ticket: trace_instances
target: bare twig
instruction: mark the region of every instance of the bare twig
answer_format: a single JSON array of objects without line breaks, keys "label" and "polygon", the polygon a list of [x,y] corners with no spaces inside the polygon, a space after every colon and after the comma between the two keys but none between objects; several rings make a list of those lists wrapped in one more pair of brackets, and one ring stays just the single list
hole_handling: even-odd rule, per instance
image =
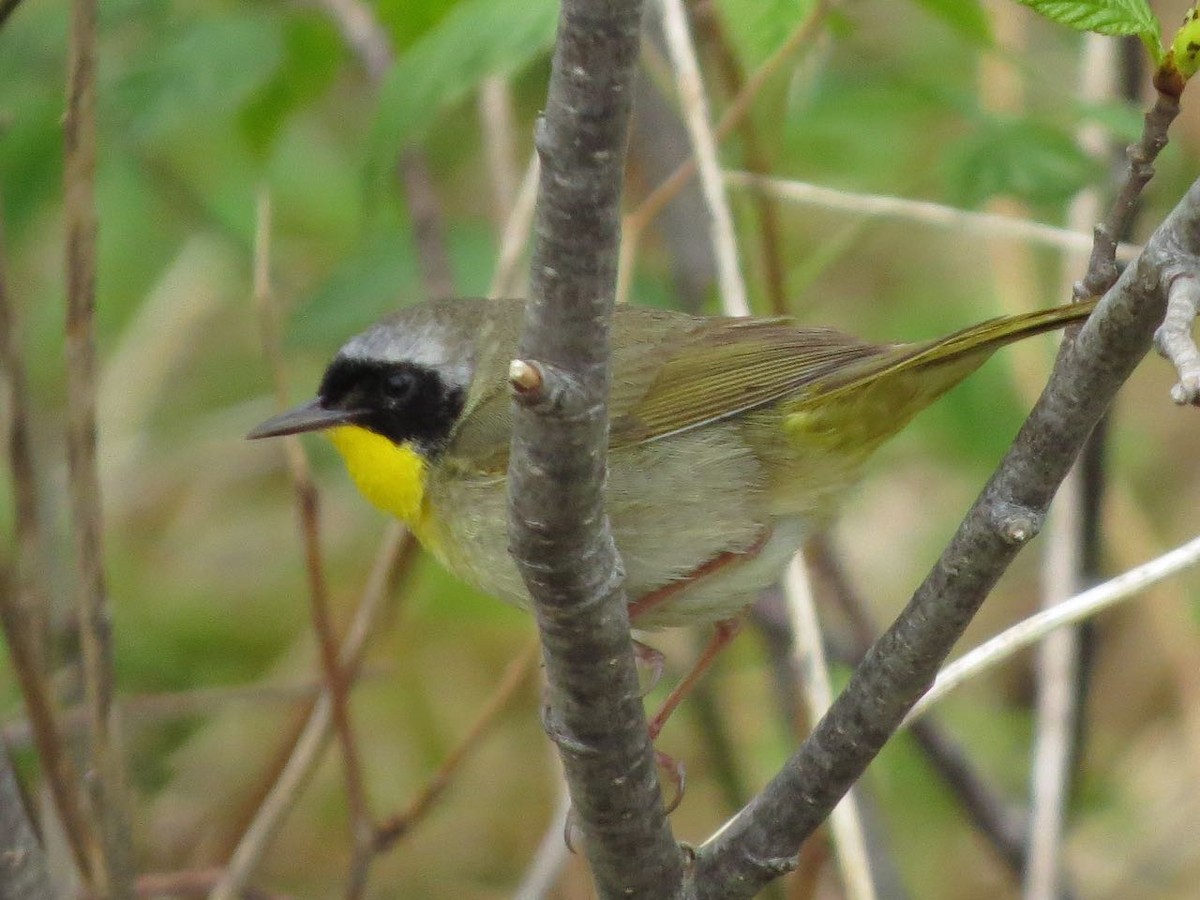
[{"label": "bare twig", "polygon": [[724,312],[728,315],[745,316],[750,314],[745,285],[741,272],[731,213],[722,180],[714,135],[710,124],[707,102],[682,0],[662,0],[663,30],[676,79],[676,84],[710,218],[711,241],[716,255],[718,279]]},{"label": "bare twig", "polygon": [[571,807],[571,801],[564,782],[559,775],[560,796],[553,816],[545,831],[532,860],[513,896],[513,900],[544,900],[553,888],[566,861],[569,848],[564,838],[568,824]]},{"label": "bare twig", "polygon": [[496,267],[488,288],[488,297],[510,297],[523,293],[519,273],[523,251],[528,240],[533,217],[540,169],[537,154],[533,153],[531,157],[509,215],[502,231]]},{"label": "bare twig", "polygon": [[[833,693],[822,641],[822,632],[803,554],[798,552],[789,564],[784,583],[795,639],[794,649],[801,672],[801,680],[810,715],[814,720],[824,715],[832,703]],[[860,900],[872,900],[877,894],[872,875],[866,839],[854,791],[849,791],[833,809],[831,819],[835,850],[846,896]]]},{"label": "bare twig", "polygon": [[44,649],[49,594],[45,584],[46,564],[38,512],[37,479],[30,433],[30,403],[16,310],[8,289],[3,224],[0,220],[0,373],[8,389],[8,426],[7,457],[13,487],[16,546],[15,575],[9,589],[0,591],[0,614],[12,666],[22,694],[39,759],[80,877],[89,878],[90,858],[95,852],[95,836],[91,833],[80,802],[78,772],[65,750],[55,713],[52,688],[47,676]]},{"label": "bare twig", "polygon": [[[205,898],[222,877],[222,870],[215,868],[207,868],[157,873],[150,873],[139,876],[136,883],[137,897],[150,899],[163,897],[174,898]],[[288,900],[287,895],[247,886],[241,890],[239,900]]]},{"label": "bare twig", "polygon": [[501,229],[510,216],[518,189],[517,165],[514,152],[514,120],[511,91],[507,79],[498,75],[484,77],[480,87],[478,105],[483,135],[483,148],[492,191],[492,211],[495,228]]},{"label": "bare twig", "polygon": [[[957,743],[930,718],[922,718],[910,724],[913,737],[931,765],[957,799],[971,822],[994,849],[1018,881],[1023,875],[1025,862],[1025,816],[1009,806],[994,788],[988,785]],[[805,546],[805,556],[821,595],[829,598],[843,612],[852,633],[858,660],[864,656],[879,633],[875,624],[871,621],[864,602],[847,578],[827,534],[815,535]]]},{"label": "bare twig", "polygon": [[[999,214],[961,210],[938,203],[891,196],[855,193],[798,181],[768,177],[747,172],[725,171],[725,179],[730,185],[769,194],[783,200],[879,219],[891,219],[950,229],[958,233],[972,234],[984,238],[1014,238],[1068,252],[1088,252],[1093,238],[1087,234]],[[1117,247],[1117,258],[1122,261],[1133,260],[1140,247],[1121,242]]]},{"label": "bare twig", "polygon": [[[283,440],[296,497],[296,508],[304,550],[311,616],[332,709],[333,723],[341,748],[352,839],[354,850],[348,900],[361,896],[366,872],[372,855],[373,827],[355,735],[348,710],[350,681],[338,661],[338,640],[330,612],[320,541],[318,494],[300,438],[292,434]],[[264,355],[269,363],[277,399],[282,409],[288,405],[287,381],[280,347],[278,313],[271,290],[270,265],[271,208],[269,195],[264,187],[259,192],[254,262],[254,298],[259,320]]]},{"label": "bare twig", "polygon": [[505,710],[536,668],[539,644],[535,639],[509,664],[487,702],[458,744],[447,756],[434,774],[403,811],[380,824],[375,837],[375,849],[380,852],[386,851],[409,832],[429,812],[448,786],[461,765],[480,744],[483,737],[495,724],[501,712]]},{"label": "bare twig", "polygon": [[[1062,859],[1070,790],[1078,760],[1087,672],[1083,664],[1086,635],[1079,629],[1059,629],[1039,646],[1036,663],[1037,685],[1036,727],[1031,766],[1028,850],[1024,879],[1025,900],[1056,900],[1061,894],[1064,877]],[[1042,606],[1047,608],[1079,591],[1085,582],[1085,549],[1089,510],[1095,511],[1100,498],[1086,496],[1103,486],[1084,483],[1090,469],[1083,464],[1086,454],[1068,475],[1050,512],[1042,577]],[[1106,36],[1090,34],[1085,37],[1079,75],[1081,99],[1098,105],[1115,97],[1118,44]],[[1091,226],[1102,212],[1099,190],[1090,186],[1075,196],[1068,213],[1068,225],[1075,231]],[[1107,155],[1109,140],[1104,128],[1090,122],[1079,129],[1077,139],[1082,150],[1098,160]],[[1099,427],[1089,439],[1089,448],[1103,440],[1105,430]]]},{"label": "bare twig", "polygon": [[[146,727],[221,711],[235,704],[268,705],[289,705],[304,701],[315,701],[326,683],[318,676],[317,680],[194,688],[182,691],[127,695],[119,696],[116,702],[121,720],[127,731],[132,731],[135,725]],[[0,726],[0,741],[17,750],[33,741],[32,723],[27,719],[17,719]],[[82,707],[65,709],[61,717],[61,727],[66,738],[86,730],[87,710]],[[376,680],[384,671],[377,668],[360,673],[356,681]]]},{"label": "bare twig", "polygon": [[[713,130],[715,138],[719,143],[732,132],[749,111],[752,104],[764,86],[793,56],[813,42],[823,26],[828,15],[837,4],[835,0],[816,0],[798,26],[780,46],[752,74],[721,117]],[[679,190],[697,172],[696,161],[694,157],[681,165],[648,196],[627,218],[624,226],[627,232],[639,232],[645,228]]]},{"label": "bare twig", "polygon": [[1174,363],[1179,375],[1179,382],[1171,389],[1171,398],[1178,404],[1200,405],[1200,353],[1191,334],[1192,327],[1200,313],[1200,279],[1193,273],[1182,273],[1171,282],[1168,298],[1167,312],[1163,323],[1155,333],[1155,345],[1160,354]]},{"label": "bare twig", "polygon": [[90,711],[90,753],[97,777],[90,779],[92,812],[100,832],[99,851],[92,863],[92,887],[103,898],[129,898],[133,892],[133,871],[121,765],[113,718],[114,677],[112,628],[104,575],[102,510],[96,451],[97,445],[95,394],[98,379],[95,346],[96,215],[93,194],[96,160],[96,0],[72,0],[69,45],[67,105],[64,132],[67,309],[66,314],[68,482],[74,534],[77,605],[81,640],[85,694]]},{"label": "bare twig", "polygon": [[1200,537],[1159,557],[1025,619],[966,654],[940,671],[931,688],[913,707],[905,720],[905,724],[922,715],[957,687],[1007,659],[1019,651],[1041,640],[1057,629],[1083,621],[1118,603],[1138,595],[1150,586],[1200,562]]},{"label": "bare twig", "polygon": [[641,0],[619,0],[598,4],[584,0],[567,0],[562,4],[547,101],[534,138],[542,164],[533,253],[531,294],[517,356],[541,371],[543,389],[519,393],[513,411],[513,441],[509,467],[509,546],[531,596],[542,642],[549,687],[546,726],[558,745],[599,896],[666,899],[678,896],[684,862],[667,825],[638,686],[619,560],[603,508],[612,311],[620,221],[619,201],[642,10]]},{"label": "bare twig", "polygon": [[[302,731],[288,760],[236,847],[226,868],[211,894],[212,900],[234,900],[252,876],[269,844],[310,778],[330,739],[333,719],[329,694],[326,690],[313,706]],[[339,661],[341,670],[351,676],[359,668],[369,638],[373,635],[384,608],[393,577],[406,571],[416,553],[416,543],[399,524],[391,524],[387,529],[364,589],[361,600],[343,640]]]},{"label": "bare twig", "polygon": [[[721,117],[713,130],[714,139],[718,143],[730,134],[748,113],[753,102],[765,84],[797,53],[817,37],[829,13],[836,5],[836,0],[816,0],[809,9],[804,19],[774,53],[755,70]],[[695,156],[681,164],[648,195],[635,210],[625,217],[623,225],[624,234],[620,249],[616,298],[618,303],[624,303],[628,298],[635,263],[642,233],[698,170]]]}]

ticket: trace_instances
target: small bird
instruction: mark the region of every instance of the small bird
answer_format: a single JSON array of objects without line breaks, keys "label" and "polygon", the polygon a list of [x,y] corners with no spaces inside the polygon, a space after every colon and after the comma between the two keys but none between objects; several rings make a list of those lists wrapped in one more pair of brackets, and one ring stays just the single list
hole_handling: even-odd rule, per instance
[{"label": "small bird", "polygon": [[[925,343],[875,344],[832,329],[804,327],[787,318],[702,317],[621,304],[614,312],[606,509],[625,568],[632,623],[640,629],[730,621],[776,580],[805,537],[829,523],[872,452],[1003,345],[1086,318],[1094,301],[993,319]],[[247,435],[253,439],[321,430],[333,441],[360,492],[373,504],[400,519],[447,569],[485,593],[527,609],[530,597],[507,549],[506,473],[512,427],[508,377],[523,317],[521,300],[445,299],[412,306],[386,317],[344,344],[327,368],[314,400],[263,422]]]}]

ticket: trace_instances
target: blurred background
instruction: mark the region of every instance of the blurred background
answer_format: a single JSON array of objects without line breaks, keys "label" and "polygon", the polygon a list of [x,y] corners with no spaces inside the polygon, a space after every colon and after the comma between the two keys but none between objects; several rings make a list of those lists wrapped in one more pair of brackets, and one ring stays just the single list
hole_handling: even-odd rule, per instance
[{"label": "blurred background", "polygon": [[[544,98],[557,6],[549,0],[399,0],[306,2],[104,0],[99,41],[98,287],[100,459],[122,725],[139,872],[201,871],[224,863],[285,760],[320,678],[292,490],[282,447],[243,441],[247,429],[277,409],[252,294],[259,197],[270,200],[270,272],[291,401],[306,399],[341,342],[385,312],[436,293],[485,294],[531,152],[532,123]],[[811,0],[702,0],[688,6],[714,120],[764,62],[772,66],[741,126],[722,145],[723,164],[858,193],[896,195],[1064,226],[1081,191],[1109,196],[1115,156],[1082,150],[1078,130],[1097,126],[1109,148],[1135,140],[1151,94],[1144,70],[1108,99],[1088,99],[1104,73],[1082,68],[1086,40],[1000,0],[858,0],[813,8]],[[1196,627],[1200,580],[1192,573],[1096,620],[1081,758],[1068,817],[1066,868],[1077,897],[1191,898],[1200,879],[1200,636]],[[886,341],[930,337],[990,316],[1064,302],[1082,259],[1057,247],[774,200],[735,186],[729,189],[752,306]],[[0,28],[0,191],[7,287],[21,322],[56,647],[71,646],[71,543],[65,496],[62,142],[67,4],[25,0]],[[371,808],[380,820],[404,810],[468,732],[534,634],[529,617],[459,585],[422,554],[403,563],[372,633],[352,707]],[[1015,433],[1054,354],[1050,338],[1004,352],[881,451],[830,541],[873,621],[882,627],[902,608]],[[559,796],[557,760],[539,725],[539,676],[527,672],[431,809],[374,866],[368,897],[495,898],[512,896],[553,819]],[[687,765],[688,791],[671,822],[682,841],[701,842],[776,770],[799,740],[788,688],[779,686],[778,633],[751,626],[665,731],[659,746]],[[870,769],[861,792],[883,897],[1020,897],[1020,883],[913,740],[901,734]],[[1122,392],[1108,436],[1101,568],[1115,574],[1194,535],[1200,503],[1196,415],[1169,403],[1170,366],[1149,358]],[[933,714],[985,783],[1016,811],[1028,801],[1033,685],[1029,653],[960,691]],[[295,897],[330,897],[344,886],[351,844],[341,766],[332,744],[267,853],[253,883]],[[630,302],[719,311],[704,208],[693,180],[659,216],[642,220],[630,275]],[[352,620],[387,523],[355,493],[328,445],[306,441],[319,489],[327,578],[339,632]],[[626,209],[631,213],[689,153],[668,61],[651,23],[630,150]],[[1187,96],[1131,240],[1144,239],[1200,169],[1200,117]],[[1037,609],[1040,541],[1004,577],[966,637],[967,647]],[[12,671],[0,654],[0,723],[21,772],[36,784],[37,767]],[[820,835],[779,897],[842,897],[827,838]],[[837,680],[845,678],[858,646],[843,610],[821,606]],[[667,685],[690,664],[703,635],[651,635],[668,657]],[[573,856],[548,897],[591,897],[585,864]],[[0,467],[0,558],[12,546],[12,476]],[[349,29],[354,20],[377,28],[390,59]],[[79,700],[69,666],[55,682],[68,709]],[[1113,41],[1109,72],[1144,53]],[[1172,28],[1187,3],[1154,4]],[[778,53],[806,20],[814,25],[791,53]],[[523,291],[520,266],[506,291]]]}]

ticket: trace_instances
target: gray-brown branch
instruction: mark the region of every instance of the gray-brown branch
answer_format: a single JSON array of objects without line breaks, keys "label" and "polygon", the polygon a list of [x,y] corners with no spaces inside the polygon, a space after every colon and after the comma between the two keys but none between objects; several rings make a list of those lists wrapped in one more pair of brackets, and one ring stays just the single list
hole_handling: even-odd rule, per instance
[{"label": "gray-brown branch", "polygon": [[610,362],[610,323],[616,279],[623,163],[639,42],[642,0],[563,0],[545,114],[537,127],[536,144],[542,163],[531,269],[531,295],[518,352],[525,366],[514,366],[514,435],[509,473],[511,550],[533,598],[550,688],[545,723],[562,757],[575,810],[600,897],[663,900],[678,896],[684,862],[666,823],[635,670],[620,563],[604,512],[603,496]]},{"label": "gray-brown branch", "polygon": [[1039,530],[1051,499],[1092,428],[1149,347],[1154,330],[1162,319],[1169,280],[1182,269],[1200,272],[1200,184],[1198,180],[1153,236],[1137,261],[1126,270],[1059,361],[1046,388],[1001,465],[970,511],[943,555],[900,616],[874,646],[836,702],[805,743],[757,798],[699,852],[689,875],[690,896],[707,900],[749,898],[787,866],[801,845],[861,774],[933,679],[938,668],[1020,547]]}]

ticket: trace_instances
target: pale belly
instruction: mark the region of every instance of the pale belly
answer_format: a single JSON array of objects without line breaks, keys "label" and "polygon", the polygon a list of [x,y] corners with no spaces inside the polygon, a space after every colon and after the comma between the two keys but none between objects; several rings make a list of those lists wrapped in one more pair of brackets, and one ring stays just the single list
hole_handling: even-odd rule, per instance
[{"label": "pale belly", "polygon": [[[612,531],[625,568],[627,595],[631,603],[663,586],[683,580],[687,587],[638,617],[633,626],[648,629],[714,622],[734,616],[777,580],[810,529],[805,516],[777,514],[766,498],[759,462],[733,434],[707,431],[673,438],[670,447],[653,446],[624,449],[625,458],[610,461],[607,503]],[[459,478],[432,484],[427,499],[439,532],[428,546],[448,569],[487,594],[527,609],[530,597],[507,550],[505,485],[503,478]],[[688,578],[699,568],[724,553],[753,552],[690,582]],[[457,510],[454,516],[441,515],[439,507]]]}]

